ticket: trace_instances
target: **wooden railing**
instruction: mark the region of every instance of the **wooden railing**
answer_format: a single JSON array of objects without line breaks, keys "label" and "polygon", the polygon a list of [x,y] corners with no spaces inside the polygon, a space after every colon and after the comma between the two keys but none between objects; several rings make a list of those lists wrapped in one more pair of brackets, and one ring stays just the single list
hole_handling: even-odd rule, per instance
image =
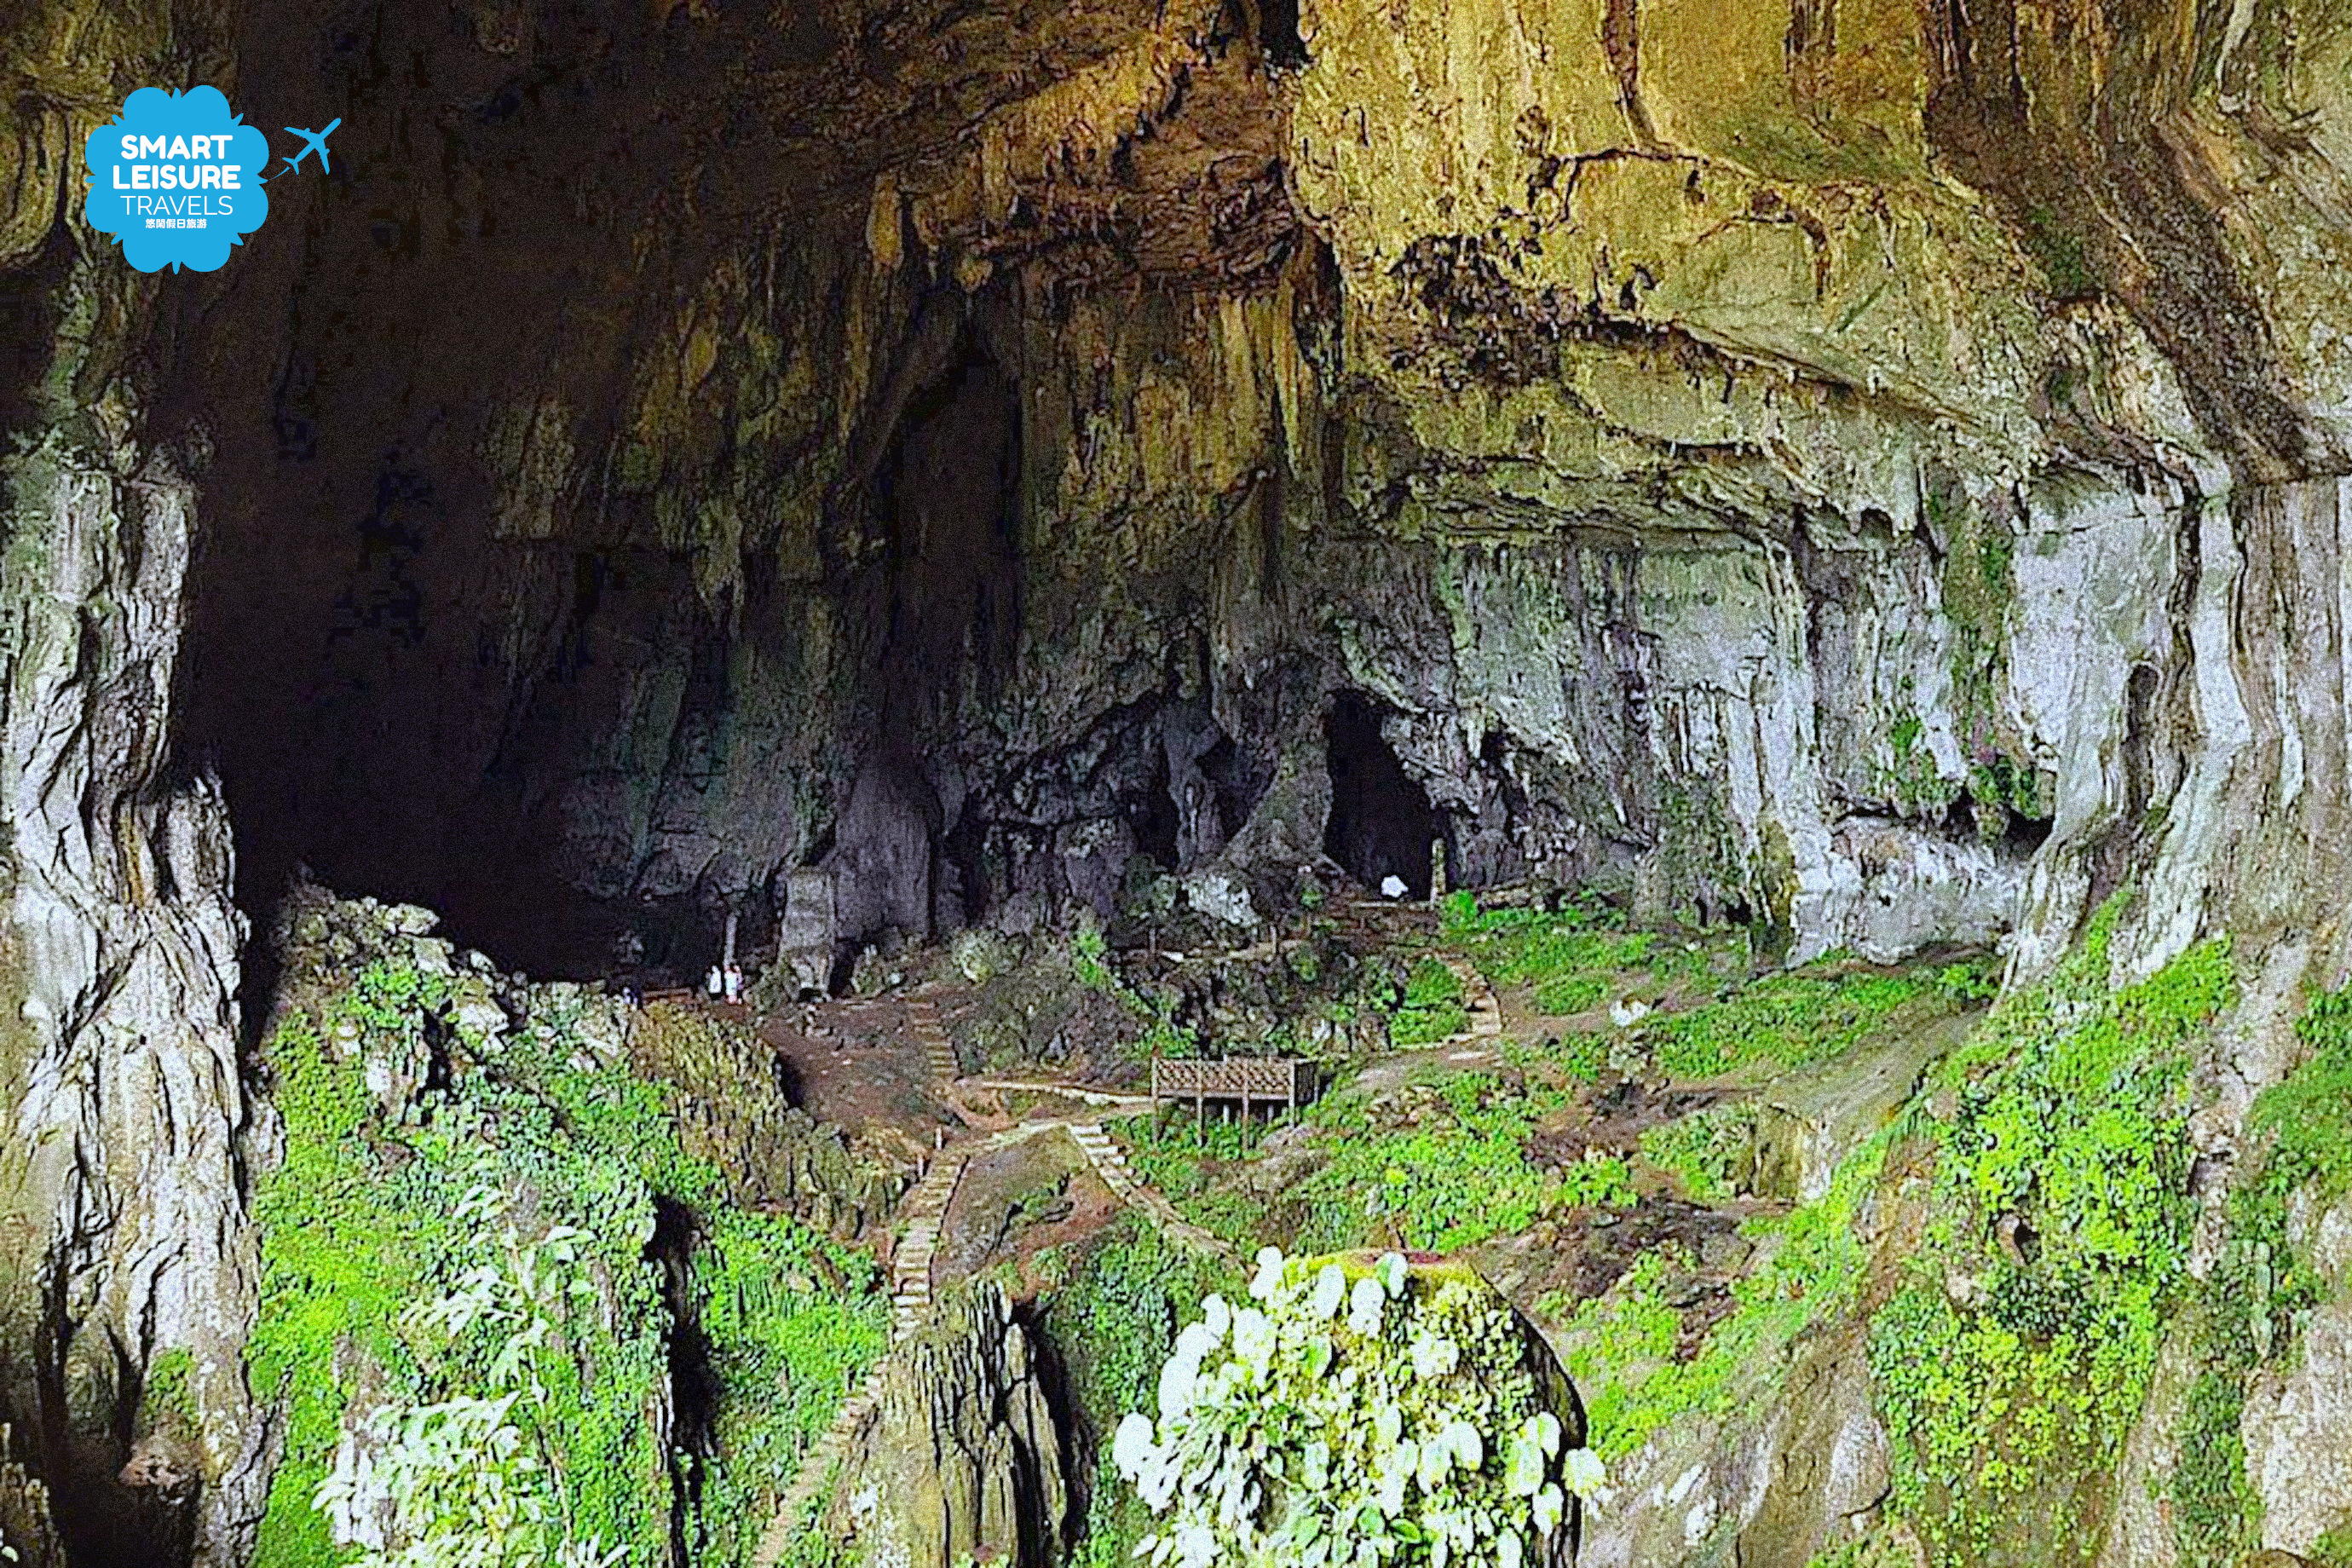
[{"label": "wooden railing", "polygon": [[1155,1111],[1162,1100],[1192,1103],[1199,1113],[1208,1102],[1239,1103],[1245,1114],[1258,1105],[1297,1108],[1314,1098],[1315,1063],[1302,1058],[1239,1058],[1209,1059],[1155,1058],[1152,1063],[1151,1092]]}]

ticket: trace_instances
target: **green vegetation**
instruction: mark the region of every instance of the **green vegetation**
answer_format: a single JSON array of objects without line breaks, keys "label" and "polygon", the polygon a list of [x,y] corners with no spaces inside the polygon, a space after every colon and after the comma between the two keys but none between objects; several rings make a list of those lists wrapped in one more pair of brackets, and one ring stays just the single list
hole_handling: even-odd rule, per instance
[{"label": "green vegetation", "polygon": [[1846,960],[1832,954],[1801,969],[1766,975],[1721,1000],[1651,1019],[1644,1030],[1658,1066],[1678,1079],[1709,1079],[1758,1062],[1783,1068],[1802,1068],[1838,1058],[1884,1025],[1898,1008],[1938,991],[1938,972],[1916,969],[1888,973],[1845,970]]},{"label": "green vegetation", "polygon": [[1439,1043],[1466,1029],[1468,1018],[1461,981],[1448,966],[1435,959],[1424,958],[1416,963],[1408,975],[1400,1005],[1390,1021],[1391,1040],[1399,1047],[1411,1047]]},{"label": "green vegetation", "polygon": [[1528,1158],[1526,1143],[1539,1123],[1567,1104],[1567,1090],[1536,1082],[1508,1082],[1488,1072],[1446,1077],[1418,1100],[1408,1125],[1378,1123],[1362,1100],[1338,1096],[1314,1107],[1307,1119],[1323,1135],[1317,1142],[1325,1162],[1293,1184],[1292,1195],[1307,1215],[1297,1239],[1301,1250],[1326,1251],[1383,1244],[1446,1253],[1525,1229],[1544,1215],[1564,1209],[1631,1206],[1634,1196],[1626,1163],[1614,1156],[1593,1155],[1560,1165],[1543,1165]]},{"label": "green vegetation", "polygon": [[[703,1474],[698,1546],[708,1563],[743,1561],[802,1447],[830,1418],[848,1382],[883,1346],[886,1310],[870,1262],[788,1219],[733,1210],[721,1172],[681,1149],[663,1089],[599,1060],[552,1015],[490,1048],[457,1029],[450,979],[380,958],[286,1013],[265,1048],[285,1130],[285,1161],[261,1181],[262,1309],[247,1355],[256,1392],[282,1402],[287,1441],[259,1536],[260,1568],[321,1568],[350,1560],[314,1500],[340,1462],[349,1402],[364,1388],[371,1411],[441,1409],[473,1425],[435,1429],[445,1442],[529,1454],[533,1472],[506,1472],[505,1500],[557,1514],[568,1542],[597,1544],[630,1568],[655,1568],[668,1553],[673,1462],[651,1417],[665,1382],[672,1315],[692,1318],[707,1342],[719,1400],[712,1415],[719,1454]],[[422,1522],[480,1504],[489,1470],[415,1472]],[[685,1264],[683,1297],[667,1300],[649,1246]],[[543,1302],[531,1283],[561,1278],[565,1294]],[[320,1500],[360,1496],[349,1474]],[[512,1360],[519,1335],[530,1339],[527,1364]],[[518,1524],[513,1552],[537,1551]]]},{"label": "green vegetation", "polygon": [[2297,1185],[2314,1183],[2322,1200],[2334,1200],[2352,1191],[2352,1138],[2347,1138],[2347,1107],[2352,1107],[2352,986],[2316,996],[2295,1031],[2311,1056],[2297,1071],[2260,1097],[2252,1117],[2253,1131],[2273,1140],[2266,1165],[2273,1180]]},{"label": "green vegetation", "polygon": [[2352,1524],[2345,1524],[2330,1530],[2313,1544],[2307,1555],[2321,1568],[2352,1568]]},{"label": "green vegetation", "polygon": [[[2352,1190],[2352,992],[2338,990],[2315,996],[2295,1030],[2310,1055],[2297,1070],[2257,1100],[2249,1128],[2263,1154],[2230,1198],[2228,1235],[2214,1268],[2200,1291],[2193,1321],[2201,1366],[2187,1397],[2178,1434],[2182,1459],[2172,1479],[2176,1540],[2191,1561],[2226,1561],[2259,1542],[2260,1506],[2246,1479],[2241,1423],[2248,1379],[2259,1367],[2284,1361],[2292,1348],[2297,1314],[2323,1299],[2323,1283],[2288,1243],[2289,1204],[2305,1188],[2323,1205]],[[2352,1541],[2340,1542],[2336,1557],[2315,1551],[2315,1561],[2352,1563]]]},{"label": "green vegetation", "polygon": [[1252,1120],[1195,1121],[1181,1114],[1138,1139],[1122,1127],[1121,1143],[1139,1173],[1181,1209],[1190,1220],[1246,1252],[1265,1238],[1266,1205],[1228,1173],[1253,1154],[1268,1124]]},{"label": "green vegetation", "polygon": [[1067,1356],[1075,1404],[1099,1456],[1087,1493],[1084,1527],[1072,1568],[1126,1568],[1136,1542],[1150,1528],[1150,1512],[1115,1479],[1110,1435],[1121,1413],[1148,1405],[1155,1395],[1158,1371],[1174,1346],[1179,1325],[1209,1293],[1238,1289],[1240,1282],[1224,1266],[1169,1244],[1153,1227],[1127,1214],[1070,1268],[1065,1286],[1052,1296],[1048,1309],[1048,1330]]},{"label": "green vegetation", "polygon": [[141,1395],[140,1416],[142,1425],[151,1431],[165,1431],[191,1443],[196,1441],[202,1429],[194,1391],[194,1357],[186,1347],[172,1347],[158,1352],[147,1368]]},{"label": "green vegetation", "polygon": [[[1925,724],[1916,710],[1906,708],[1891,726],[1887,738],[1887,760],[1878,763],[1875,786],[1898,812],[1914,816],[1933,814],[1948,805],[1955,792],[1943,778],[1934,754],[1925,744]],[[1905,694],[1910,694],[1907,677]]]},{"label": "green vegetation", "polygon": [[1494,1290],[1459,1265],[1410,1267],[1399,1254],[1292,1263],[1270,1247],[1260,1253],[1248,1306],[1211,1296],[1156,1378],[1157,1417],[1129,1414],[1113,1441],[1116,1464],[1154,1516],[1166,1516],[1134,1551],[1156,1568],[1171,1562],[1444,1564],[1456,1561],[1519,1568],[1532,1544],[1565,1527],[1570,1496],[1597,1489],[1601,1468],[1590,1451],[1576,1447],[1559,1412],[1570,1407],[1538,1348]]},{"label": "green vegetation", "polygon": [[1237,1168],[1255,1155],[1266,1123],[1211,1121],[1198,1128],[1180,1116],[1150,1135],[1126,1135],[1124,1146],[1140,1173],[1195,1223],[1244,1249],[1289,1233],[1299,1248],[1322,1252],[1385,1245],[1448,1252],[1524,1229],[1545,1215],[1566,1210],[1631,1206],[1635,1199],[1627,1162],[1599,1153],[1559,1163],[1539,1163],[1527,1152],[1531,1134],[1567,1106],[1576,1085],[1528,1074],[1438,1073],[1412,1084],[1393,1103],[1345,1094],[1327,1098],[1305,1113],[1313,1163],[1286,1184],[1278,1202],[1253,1194]]},{"label": "green vegetation", "polygon": [[1108,941],[1099,924],[1087,918],[1082,922],[1071,941],[1072,965],[1080,984],[1114,1000],[1139,1019],[1144,1030],[1134,1049],[1143,1058],[1188,1058],[1201,1054],[1197,1033],[1175,1020],[1175,997],[1160,991],[1148,994],[1131,986],[1118,972],[1110,956]]},{"label": "green vegetation", "polygon": [[2060,304],[2092,298],[2100,291],[2099,280],[2094,272],[2082,237],[2071,228],[2063,216],[2038,206],[2026,214],[2022,235],[2025,250],[2042,269],[2053,296]]},{"label": "green vegetation", "polygon": [[1719,1102],[1685,1117],[1646,1130],[1638,1140],[1641,1155],[1653,1168],[1675,1177],[1692,1202],[1713,1205],[1735,1196],[1739,1174],[1753,1147],[1757,1115],[1752,1105],[1743,1100]]},{"label": "green vegetation", "polygon": [[1947,1120],[1921,1122],[1936,1146],[1936,1221],[1908,1282],[1873,1322],[1869,1351],[1880,1407],[1895,1436],[1895,1503],[1915,1521],[1937,1562],[1967,1561],[2037,1492],[2109,1466],[2145,1396],[2163,1322],[2183,1289],[2191,1207],[2187,1193],[2186,1080],[2190,1045],[2233,994],[2227,947],[2210,942],[2190,950],[2149,980],[2111,994],[2105,984],[2118,898],[2100,911],[2083,944],[2048,981],[2006,998],[1941,1075],[1955,1109]]},{"label": "green vegetation", "polygon": [[1557,910],[1532,909],[1479,910],[1471,894],[1452,894],[1444,909],[1444,937],[1463,949],[1494,984],[1529,985],[1537,1008],[1549,1015],[1565,1016],[1588,1011],[1629,986],[1656,987],[1714,974],[1724,954],[1722,944],[1679,942],[1655,931],[1627,931],[1622,913],[1593,899],[1574,900]]},{"label": "green vegetation", "polygon": [[1894,1134],[1890,1130],[1871,1141],[1843,1163],[1823,1197],[1780,1217],[1751,1220],[1741,1229],[1762,1252],[1762,1262],[1732,1287],[1733,1309],[1696,1346],[1682,1347],[1683,1315],[1666,1300],[1666,1278],[1688,1260],[1668,1249],[1645,1253],[1607,1292],[1579,1303],[1548,1300],[1543,1310],[1559,1324],[1554,1338],[1589,1411],[1591,1447],[1609,1461],[1633,1454],[1669,1423],[1723,1416],[1757,1380],[1769,1376],[1786,1346],[1807,1329],[1851,1308],[1859,1294],[1867,1259],[1853,1229],[1856,1215],[1875,1189]]}]

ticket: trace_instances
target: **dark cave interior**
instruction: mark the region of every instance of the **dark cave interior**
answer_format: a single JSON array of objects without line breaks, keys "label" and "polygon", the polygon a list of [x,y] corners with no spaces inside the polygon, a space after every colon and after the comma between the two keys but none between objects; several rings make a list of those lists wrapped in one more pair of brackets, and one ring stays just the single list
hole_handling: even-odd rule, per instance
[{"label": "dark cave interior", "polygon": [[1332,797],[1324,842],[1327,852],[1365,887],[1378,889],[1391,876],[1401,879],[1412,898],[1428,898],[1434,868],[1432,846],[1443,837],[1441,821],[1424,788],[1411,777],[1382,734],[1380,715],[1372,703],[1360,693],[1346,690],[1335,695],[1327,722]]}]

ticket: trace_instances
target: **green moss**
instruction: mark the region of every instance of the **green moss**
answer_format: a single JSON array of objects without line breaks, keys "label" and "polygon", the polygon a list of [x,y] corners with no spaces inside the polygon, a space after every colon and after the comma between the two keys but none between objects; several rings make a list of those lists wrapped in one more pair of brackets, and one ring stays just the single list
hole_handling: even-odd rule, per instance
[{"label": "green moss", "polygon": [[2330,1530],[2315,1542],[2306,1555],[2320,1568],[2352,1568],[2352,1522]]},{"label": "green moss", "polygon": [[2352,1001],[2339,990],[2316,996],[2295,1027],[2310,1056],[2295,1072],[2259,1098],[2250,1124],[2260,1156],[2229,1200],[2229,1231],[2210,1276],[2201,1285],[2192,1321],[2200,1366],[2189,1393],[2177,1433],[2181,1458],[2171,1481],[2175,1538],[2190,1561],[2228,1561],[2260,1542],[2261,1501],[2246,1480],[2241,1424],[2248,1380],[2259,1367],[2283,1363],[2291,1355],[2297,1315],[2322,1299],[2325,1287],[2288,1243],[2287,1215],[2295,1194],[2307,1188],[2324,1204],[2352,1189]]},{"label": "green moss", "polygon": [[2081,237],[2071,230],[2062,216],[2047,209],[2036,207],[2026,215],[2022,235],[2025,249],[2042,272],[2052,294],[2061,303],[2095,297],[2101,289]]},{"label": "green moss", "polygon": [[[2030,1531],[2036,1508],[2108,1472],[2145,1396],[2166,1319],[2182,1293],[2192,1206],[2187,1195],[2186,1080],[2191,1045],[2234,994],[2228,950],[2219,942],[2194,947],[2147,982],[2108,994],[2106,944],[2121,903],[2111,900],[2081,947],[2048,982],[2006,998],[1940,1075],[1955,1108],[1947,1120],[1925,1123],[1936,1144],[1935,1221],[1906,1283],[1873,1321],[1869,1353],[1879,1405],[1895,1436],[1895,1506],[1913,1519],[1937,1562],[1974,1562],[1999,1533]],[[2073,1552],[2096,1533],[2074,1528],[2047,1549]],[[1975,1279],[1973,1292],[1954,1292],[1955,1278]],[[2080,1526],[2081,1497],[2065,1506]]]},{"label": "green moss", "polygon": [[148,1365],[141,1391],[140,1421],[144,1429],[169,1433],[193,1444],[199,1439],[201,1422],[193,1387],[194,1356],[187,1348],[174,1346],[160,1352]]},{"label": "green moss", "polygon": [[[1875,763],[1874,787],[1899,813],[1914,816],[1931,816],[1948,807],[1958,792],[1941,774],[1937,762],[1926,742],[1926,725],[1916,710],[1906,708],[1894,721],[1887,735],[1884,758]],[[1906,678],[1906,696],[1909,696],[1909,680]]]},{"label": "green moss", "polygon": [[1658,862],[1670,900],[1687,910],[1706,898],[1717,900],[1747,893],[1754,879],[1717,780],[1700,777],[1670,777],[1660,780],[1657,792]]},{"label": "green moss", "polygon": [[[452,1217],[459,1195],[487,1183],[535,1225],[570,1224],[585,1231],[589,1274],[598,1281],[597,1329],[566,1346],[572,1373],[553,1379],[545,1406],[562,1443],[551,1456],[574,1532],[620,1548],[632,1568],[667,1561],[673,1500],[671,1462],[654,1416],[666,1394],[674,1312],[688,1313],[709,1348],[719,1458],[700,1479],[700,1511],[688,1526],[704,1563],[743,1562],[808,1439],[828,1422],[853,1375],[881,1351],[887,1312],[874,1267],[789,1219],[730,1208],[722,1173],[681,1148],[663,1089],[617,1068],[590,1067],[583,1047],[555,1026],[510,1037],[494,1062],[452,1061],[446,1089],[421,1092],[387,1118],[366,1089],[363,1059],[424,1063],[432,1038],[453,1038],[445,980],[379,961],[285,1015],[264,1049],[285,1131],[285,1160],[261,1180],[255,1202],[262,1237],[261,1310],[247,1354],[255,1391],[284,1410],[286,1442],[259,1535],[259,1568],[321,1568],[341,1560],[310,1500],[331,1463],[347,1402],[363,1383],[376,1397],[422,1402],[478,1387],[485,1346],[444,1344],[408,1309],[444,1295],[472,1264],[476,1237]],[[680,1218],[688,1294],[672,1302],[648,1254],[660,1203]]]}]

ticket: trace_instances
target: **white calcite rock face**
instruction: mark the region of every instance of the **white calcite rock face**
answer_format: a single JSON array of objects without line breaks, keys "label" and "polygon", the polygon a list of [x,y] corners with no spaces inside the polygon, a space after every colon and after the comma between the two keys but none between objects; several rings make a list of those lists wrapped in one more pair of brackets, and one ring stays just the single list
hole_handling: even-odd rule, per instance
[{"label": "white calcite rock face", "polygon": [[137,1391],[121,1383],[115,1348],[137,1365],[174,1346],[191,1352],[191,1394],[198,1415],[196,1562],[223,1568],[238,1560],[265,1484],[259,1431],[243,1379],[240,1349],[254,1310],[255,1268],[240,1173],[240,1137],[250,1117],[238,1064],[236,991],[245,924],[228,900],[232,855],[227,817],[214,784],[166,784],[167,746],[194,501],[191,486],[155,464],[132,476],[45,449],[8,460],[9,544],[1,580],[0,822],[13,871],[0,900],[0,994],[16,1018],[0,1051],[0,1344],[71,1333],[59,1375],[79,1420],[102,1423]]},{"label": "white calcite rock face", "polygon": [[2322,1535],[2352,1521],[2352,1306],[2339,1300],[2314,1310],[2305,1318],[2299,1343],[2300,1361],[2290,1373],[2261,1373],[2252,1381],[2242,1422],[2249,1478],[2263,1504],[2263,1545],[2286,1551],[2308,1552]]},{"label": "white calcite rock face", "polygon": [[1256,926],[1260,920],[1245,883],[1235,873],[1214,868],[1186,879],[1182,886],[1188,902],[1194,910],[1234,927],[1246,928]]}]

